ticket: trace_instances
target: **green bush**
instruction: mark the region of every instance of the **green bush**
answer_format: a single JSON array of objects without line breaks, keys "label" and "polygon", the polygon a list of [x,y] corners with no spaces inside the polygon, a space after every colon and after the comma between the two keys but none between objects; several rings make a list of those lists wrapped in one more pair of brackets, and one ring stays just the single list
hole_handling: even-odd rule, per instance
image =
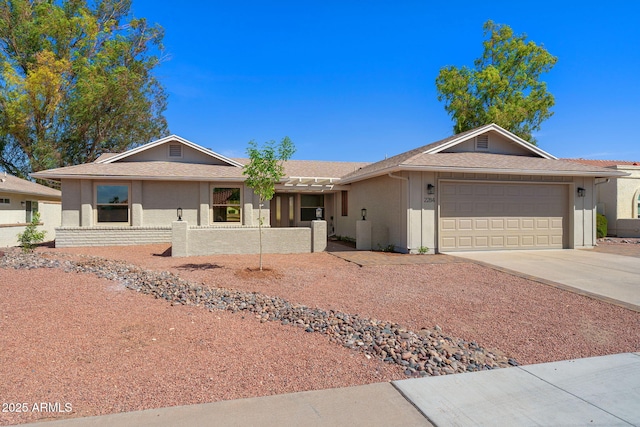
[{"label": "green bush", "polygon": [[32,252],[37,244],[41,243],[44,239],[47,231],[38,231],[37,228],[40,222],[40,216],[39,212],[34,212],[32,217],[32,221],[25,227],[25,231],[17,236],[22,248],[23,252]]},{"label": "green bush", "polygon": [[603,238],[607,236],[607,229],[608,225],[607,218],[603,215],[598,213],[597,215],[596,222],[596,226],[597,238]]}]

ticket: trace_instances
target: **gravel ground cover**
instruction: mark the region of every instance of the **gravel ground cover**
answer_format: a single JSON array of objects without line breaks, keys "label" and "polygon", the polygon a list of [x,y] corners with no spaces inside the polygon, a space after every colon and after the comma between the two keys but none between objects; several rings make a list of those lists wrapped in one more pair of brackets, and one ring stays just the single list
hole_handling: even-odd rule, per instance
[{"label": "gravel ground cover", "polygon": [[325,253],[298,255],[265,255],[265,265],[270,269],[261,274],[246,269],[257,264],[256,256],[222,256],[170,258],[167,244],[136,247],[39,250],[48,259],[92,266],[85,256],[89,254],[134,265],[170,278],[176,275],[190,284],[269,296],[269,300],[306,305],[310,311],[347,314],[355,319],[379,319],[399,330],[413,347],[396,355],[402,363],[385,363],[377,352],[364,352],[357,338],[348,344],[340,334],[307,333],[309,322],[298,327],[267,320],[264,312],[213,310],[155,298],[128,289],[120,282],[97,277],[94,273],[65,272],[62,268],[0,269],[0,365],[3,371],[0,392],[2,402],[56,402],[73,404],[72,412],[0,413],[0,422],[5,424],[71,416],[81,416],[369,383],[405,378],[417,341],[453,337],[446,344],[456,343],[455,349],[448,348],[450,359],[474,356],[464,351],[486,349],[504,366],[503,354],[525,364],[640,350],[640,314],[473,264],[358,267]]}]

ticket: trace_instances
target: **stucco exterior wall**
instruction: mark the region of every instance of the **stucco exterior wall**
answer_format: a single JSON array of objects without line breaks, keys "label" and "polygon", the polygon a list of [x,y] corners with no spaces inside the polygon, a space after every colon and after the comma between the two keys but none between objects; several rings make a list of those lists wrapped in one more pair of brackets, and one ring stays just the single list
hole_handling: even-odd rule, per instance
[{"label": "stucco exterior wall", "polygon": [[40,215],[40,221],[42,225],[37,227],[39,231],[46,231],[44,242],[55,240],[56,236],[55,228],[60,226],[61,222],[61,202],[44,200],[40,199],[36,196],[10,193],[0,193],[0,198],[9,198],[10,204],[0,204],[0,247],[10,247],[19,245],[17,237],[18,234],[24,232],[26,225],[26,211],[22,203],[28,201],[37,201]]},{"label": "stucco exterior wall", "polygon": [[631,174],[630,176],[616,179],[617,206],[616,219],[637,219],[637,195],[640,188],[640,166],[633,167],[618,167],[617,169]]},{"label": "stucco exterior wall", "polygon": [[637,199],[640,194],[640,166],[625,166],[614,167],[613,169],[629,173],[629,176],[620,178],[612,178],[607,182],[600,180],[596,187],[598,210],[607,217],[608,225],[608,235],[620,237],[637,237],[636,229],[638,221]]},{"label": "stucco exterior wall", "polygon": [[[587,177],[577,177],[573,178],[573,186],[569,194],[570,203],[573,207],[573,222],[572,233],[569,237],[569,243],[571,248],[590,248],[594,246],[596,242],[596,192],[595,179]],[[584,188],[586,192],[584,197],[577,197],[577,188]]]},{"label": "stucco exterior wall", "polygon": [[[200,208],[200,186],[199,182],[143,181],[142,184],[142,199],[140,203],[143,216],[142,226],[170,226],[173,221],[177,220],[177,208],[182,208],[183,212],[182,219],[193,224],[198,224]],[[206,198],[207,207],[209,204],[209,192],[207,191]],[[134,203],[138,202],[134,197],[132,201]],[[208,214],[207,221],[204,225],[208,225]]]},{"label": "stucco exterior wall", "polygon": [[[414,172],[409,175],[410,194],[409,192],[409,235],[407,248],[409,253],[419,253],[421,248],[428,249],[428,253],[434,253],[437,246],[436,240],[437,232],[437,190],[436,173],[432,172]],[[434,194],[428,194],[428,184],[434,185],[433,190]]]},{"label": "stucco exterior wall", "polygon": [[[395,179],[388,176],[384,176],[351,184],[348,197],[348,216],[341,216],[341,197],[335,197],[340,201],[337,207],[337,214],[334,218],[335,230],[335,235],[356,239],[356,221],[361,219],[361,208],[367,208],[367,218],[372,224],[372,245],[373,249],[385,248],[390,245],[394,245],[397,251],[407,251],[407,211],[406,206],[408,181],[401,179]],[[405,174],[397,174],[406,178]]]},{"label": "stucco exterior wall", "polygon": [[[171,222],[177,219],[177,207],[182,208],[183,219],[190,223],[204,226],[211,225],[211,187],[215,185],[232,187],[239,185],[242,189],[242,204],[243,225],[253,226],[258,224],[258,198],[251,189],[240,184],[181,181],[109,181],[76,180],[62,179],[62,227],[92,227],[97,226],[95,214],[95,184],[122,184],[130,186],[130,225],[134,227],[147,227],[170,226]],[[267,202],[263,209],[264,225],[269,225],[269,207]]]},{"label": "stucco exterior wall", "polygon": [[63,179],[61,181],[62,203],[62,227],[75,227],[80,226],[81,192],[80,180]]}]

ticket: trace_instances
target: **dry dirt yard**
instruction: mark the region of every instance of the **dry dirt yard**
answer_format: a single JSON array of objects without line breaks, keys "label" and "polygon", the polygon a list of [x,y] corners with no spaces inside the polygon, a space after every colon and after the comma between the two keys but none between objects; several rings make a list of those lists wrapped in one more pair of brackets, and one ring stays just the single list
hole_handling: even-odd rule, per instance
[{"label": "dry dirt yard", "polygon": [[[0,270],[0,402],[4,404],[26,403],[28,412],[0,412],[0,424],[24,423],[39,420],[85,416],[371,383],[405,378],[404,369],[330,342],[325,336],[275,322],[261,322],[252,315],[177,305],[126,289],[119,283],[89,274],[67,273],[60,269]],[[194,282],[281,297],[290,302],[395,322],[412,330],[431,329],[438,324],[446,334],[476,343],[527,364],[640,350],[640,313],[470,263],[359,267],[327,253],[295,255],[265,255],[266,275],[249,274],[247,268],[257,266],[258,256],[217,256],[170,258],[168,245],[64,249],[38,249],[47,257],[90,255],[121,260],[152,270],[168,271]],[[53,404],[47,407],[58,411],[33,411],[33,405],[42,402]]]}]

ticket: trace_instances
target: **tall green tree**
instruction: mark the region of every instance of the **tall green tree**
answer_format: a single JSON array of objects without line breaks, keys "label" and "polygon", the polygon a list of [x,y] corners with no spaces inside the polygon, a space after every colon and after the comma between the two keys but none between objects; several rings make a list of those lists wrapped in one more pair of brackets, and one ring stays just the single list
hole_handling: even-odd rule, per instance
[{"label": "tall green tree", "polygon": [[33,171],[93,161],[103,152],[120,151],[165,135],[168,127],[162,112],[167,108],[165,91],[152,72],[159,63],[162,50],[163,29],[157,25],[151,26],[143,19],[132,18],[130,11],[131,0],[3,0],[0,4],[0,167],[15,175],[24,177]]},{"label": "tall green tree", "polygon": [[436,83],[439,101],[444,101],[446,110],[454,119],[454,134],[490,123],[495,123],[535,145],[536,142],[532,135],[533,131],[539,130],[542,122],[552,116],[551,108],[555,103],[554,97],[547,91],[546,83],[540,79],[542,74],[550,71],[558,60],[542,46],[527,40],[526,34],[515,35],[509,26],[497,24],[490,20],[484,24],[484,50],[482,56],[474,61],[474,68],[449,66],[441,68]]},{"label": "tall green tree", "polygon": [[275,193],[275,186],[285,175],[284,166],[284,162],[290,159],[295,152],[295,146],[289,137],[284,137],[278,145],[272,140],[264,144],[262,148],[254,141],[250,141],[247,150],[250,162],[244,166],[243,175],[247,176],[245,182],[248,187],[252,188],[254,192],[259,198],[259,212],[258,216],[259,232],[259,269],[263,271],[262,252],[263,254],[262,241],[262,226],[264,221],[262,215],[262,209],[264,202],[272,199]]}]

